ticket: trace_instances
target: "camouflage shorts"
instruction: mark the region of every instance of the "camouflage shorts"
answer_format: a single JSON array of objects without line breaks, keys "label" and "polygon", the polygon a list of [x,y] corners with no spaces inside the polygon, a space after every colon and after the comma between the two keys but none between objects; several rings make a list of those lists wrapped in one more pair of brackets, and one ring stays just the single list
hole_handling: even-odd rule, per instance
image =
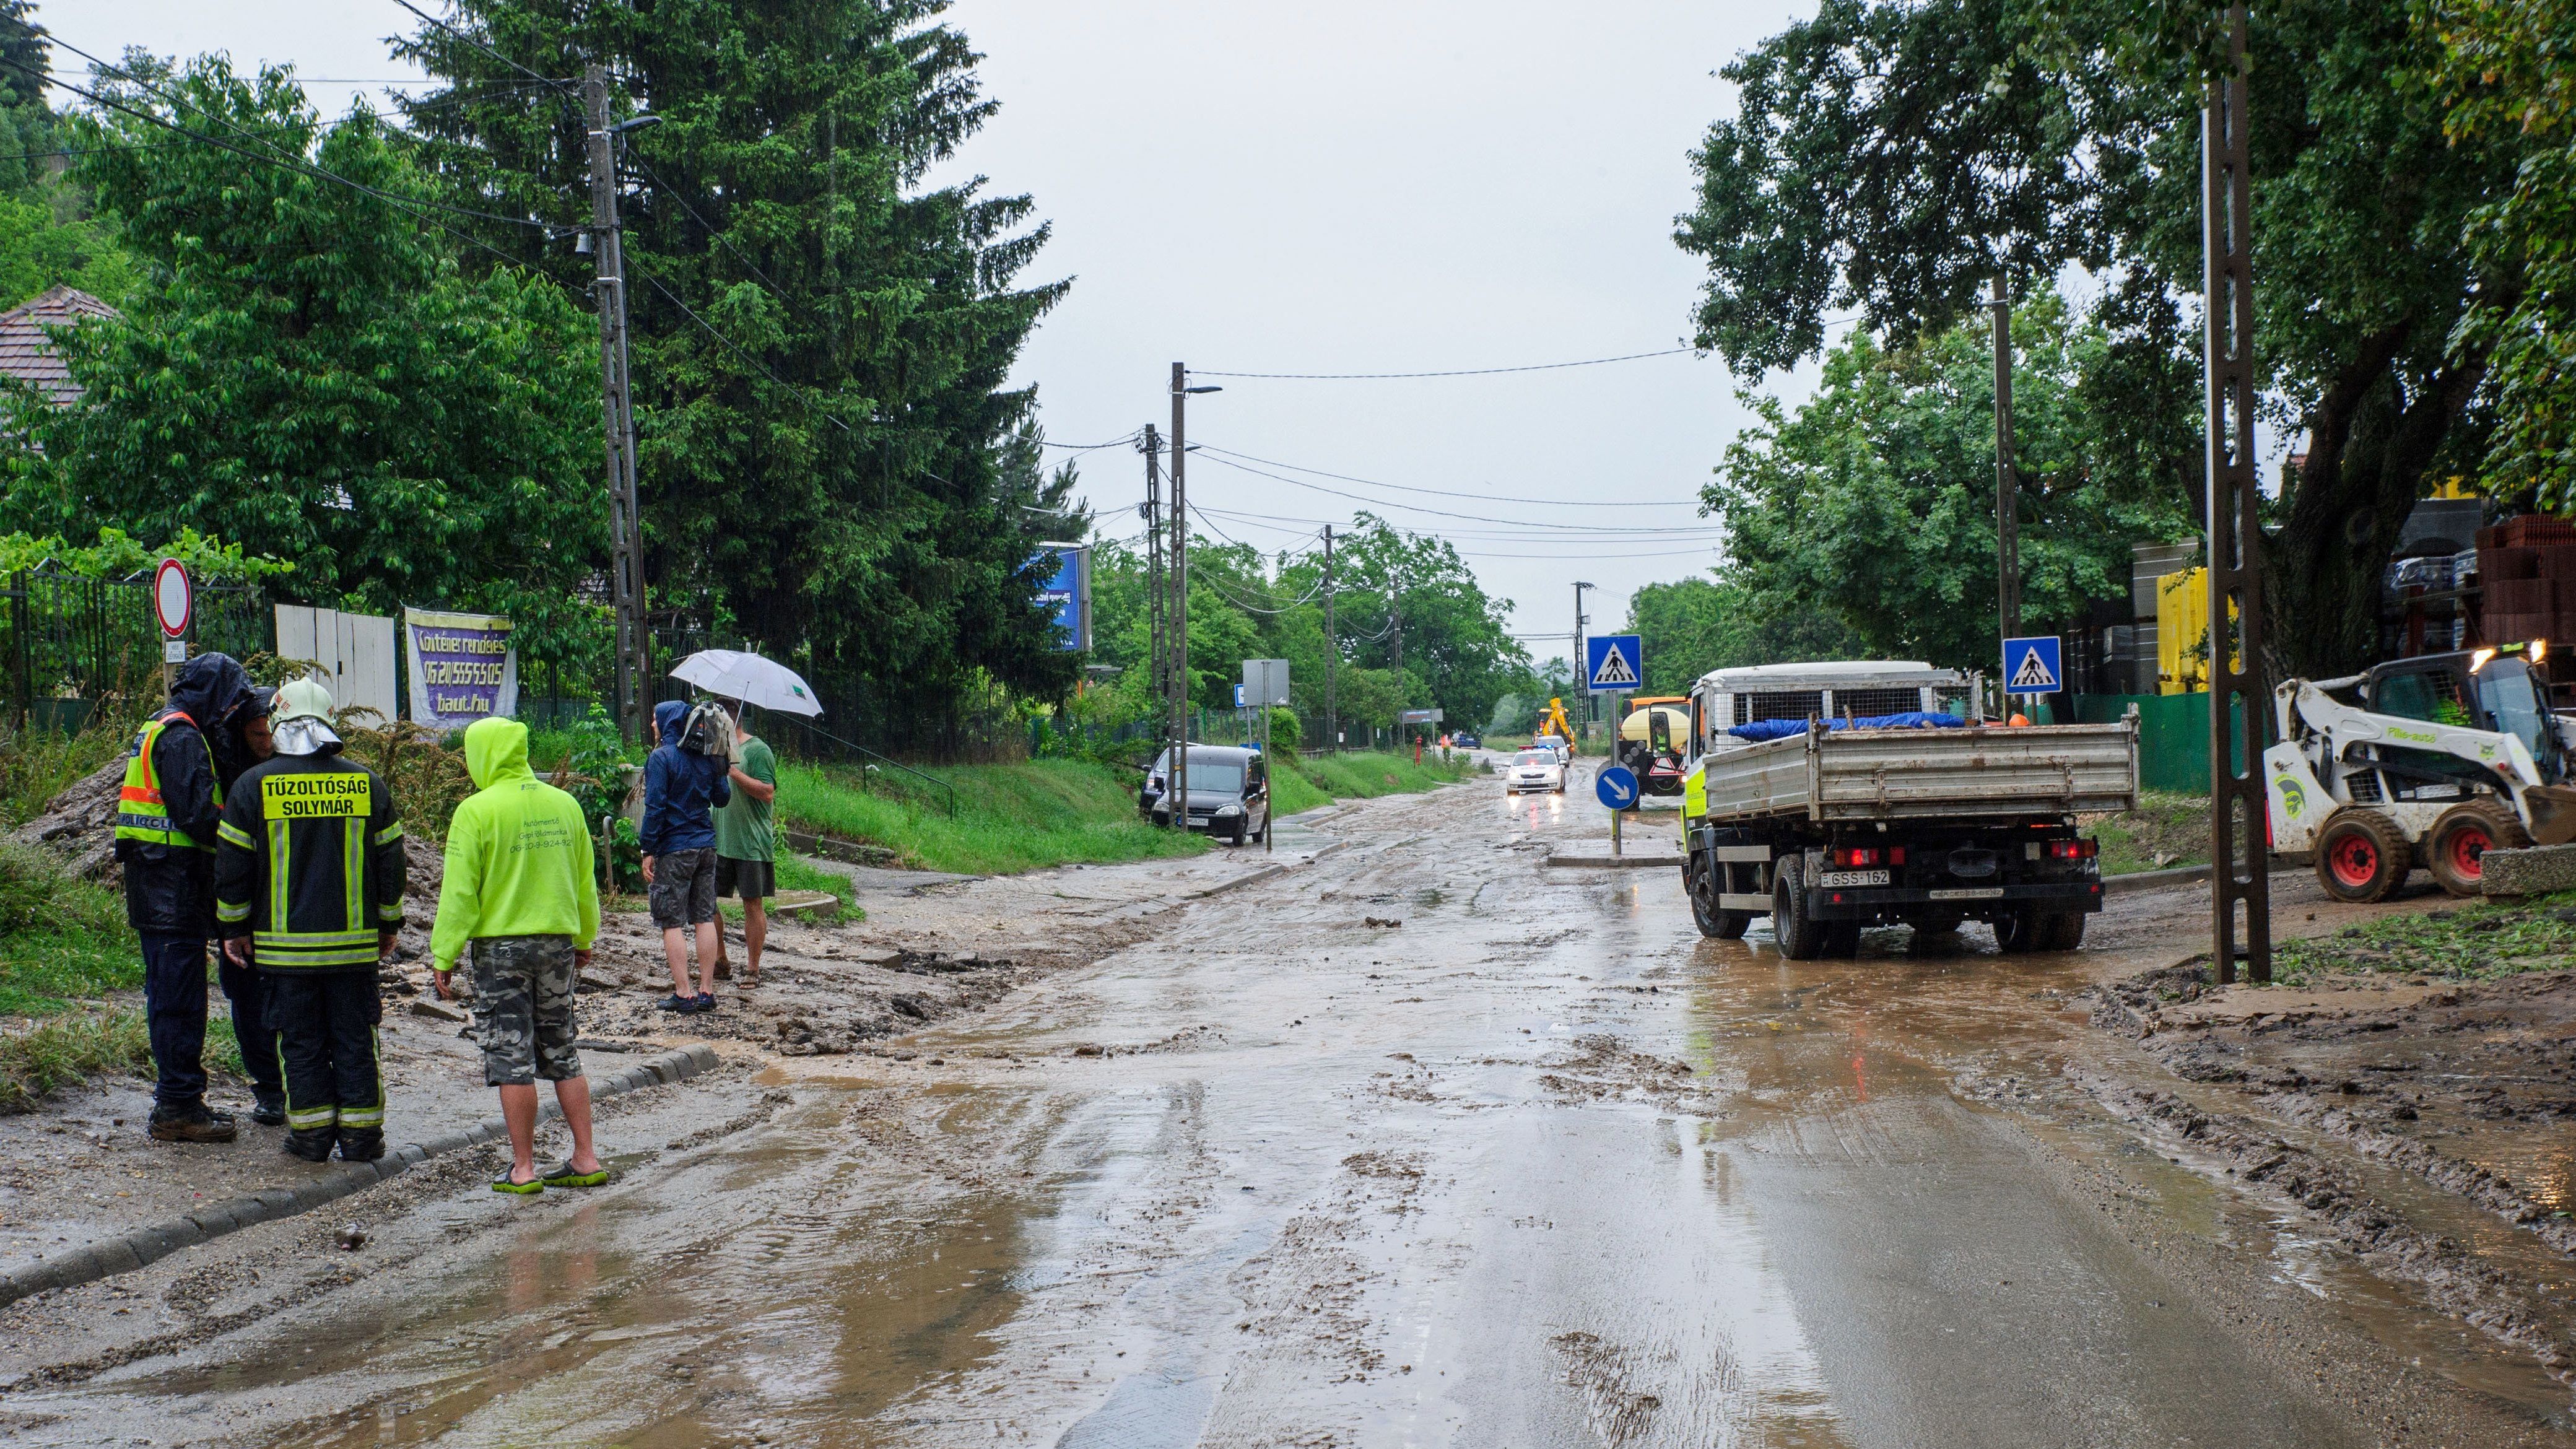
[{"label": "camouflage shorts", "polygon": [[475,1038],[483,1050],[487,1085],[531,1085],[539,1078],[556,1081],[582,1076],[574,1020],[575,953],[571,938],[559,934],[474,939],[470,945],[475,994]]},{"label": "camouflage shorts", "polygon": [[684,928],[717,920],[716,890],[717,852],[711,847],[667,851],[655,859],[655,877],[648,889],[648,903],[655,926],[662,929]]}]

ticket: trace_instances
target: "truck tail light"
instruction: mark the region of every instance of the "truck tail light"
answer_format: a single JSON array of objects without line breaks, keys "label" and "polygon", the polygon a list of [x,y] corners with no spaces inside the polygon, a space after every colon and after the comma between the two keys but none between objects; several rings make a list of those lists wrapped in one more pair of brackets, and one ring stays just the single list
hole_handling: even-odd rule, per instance
[{"label": "truck tail light", "polygon": [[2051,859],[2062,860],[2075,860],[2094,859],[2098,854],[2098,842],[2089,838],[2069,840],[2053,840],[2048,843],[2048,854]]},{"label": "truck tail light", "polygon": [[1861,868],[1904,864],[1906,852],[1902,846],[1892,847],[1839,847],[1830,852],[1833,863],[1840,868]]}]

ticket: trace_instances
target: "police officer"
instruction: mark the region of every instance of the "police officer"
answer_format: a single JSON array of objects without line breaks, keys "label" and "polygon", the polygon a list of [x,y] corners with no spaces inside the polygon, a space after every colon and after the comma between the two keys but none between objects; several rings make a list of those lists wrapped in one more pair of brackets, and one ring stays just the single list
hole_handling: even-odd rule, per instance
[{"label": "police officer", "polygon": [[320,683],[299,679],[280,688],[269,724],[276,755],[241,775],[222,814],[216,863],[216,916],[231,960],[256,964],[268,990],[284,1078],[288,1152],[312,1162],[326,1159],[336,1141],[344,1161],[382,1157],[384,1109],[376,1033],[381,1014],[376,968],[400,931],[406,870],[402,829],[390,788],[375,773],[341,756],[342,743],[329,724],[330,695]]},{"label": "police officer", "polygon": [[[229,1142],[238,1132],[231,1115],[208,1110],[202,1052],[207,1019],[206,945],[216,933],[214,852],[226,790],[242,767],[239,725],[252,705],[252,687],[239,662],[219,652],[190,658],[175,672],[169,704],[142,727],[128,755],[114,831],[114,854],[121,864],[129,921],[141,939],[149,1041],[156,1068],[155,1103],[147,1126],[151,1138],[177,1142]],[[255,1032],[264,1015],[247,972],[226,972],[222,979],[239,1023]]]}]

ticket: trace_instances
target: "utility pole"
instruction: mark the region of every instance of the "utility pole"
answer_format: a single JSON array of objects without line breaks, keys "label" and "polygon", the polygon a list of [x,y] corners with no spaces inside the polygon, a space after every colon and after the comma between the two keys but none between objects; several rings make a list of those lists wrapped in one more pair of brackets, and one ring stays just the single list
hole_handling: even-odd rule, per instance
[{"label": "utility pole", "polygon": [[2008,303],[2003,276],[1999,272],[1992,281],[1993,335],[1997,463],[1997,520],[1999,559],[1999,619],[2002,639],[2020,636],[2021,631],[2021,583],[2018,565],[2017,470],[2015,464],[2012,415],[2012,381],[2013,361]]},{"label": "utility pole", "polygon": [[[2228,71],[2208,84],[2204,116],[2204,208],[2208,602],[2213,856],[2213,970],[2216,983],[2231,983],[2240,954],[2252,982],[2270,981],[2267,799],[2259,764],[2269,733],[2268,699],[2263,688],[2264,620],[2260,567],[2259,488],[2254,465],[2250,175],[2248,161],[2247,8],[2231,5]],[[2232,738],[2231,721],[2242,722],[2242,758]]]},{"label": "utility pole", "polygon": [[1188,827],[1187,761],[1189,692],[1186,579],[1186,539],[1188,531],[1185,491],[1185,437],[1186,367],[1176,360],[1171,366],[1170,395],[1171,419],[1171,450],[1169,472],[1172,496],[1171,566],[1173,595],[1172,630],[1173,702],[1177,725],[1169,781],[1173,827],[1186,834]]},{"label": "utility pole", "polygon": [[603,376],[603,403],[612,532],[611,598],[614,610],[616,712],[623,735],[630,743],[644,738],[641,691],[647,668],[643,612],[644,600],[627,330],[627,300],[617,206],[614,146],[606,67],[594,65],[584,68],[583,90],[592,216],[588,238],[597,272],[595,285],[600,321]]},{"label": "utility pole", "polygon": [[1341,745],[1335,693],[1338,649],[1334,595],[1334,542],[1333,525],[1326,523],[1323,530],[1323,586],[1326,621],[1326,721],[1327,749],[1337,754]]},{"label": "utility pole", "polygon": [[1148,574],[1146,584],[1149,624],[1149,677],[1151,694],[1159,701],[1169,698],[1169,677],[1166,665],[1167,637],[1167,603],[1163,549],[1159,436],[1153,424],[1146,424],[1139,447],[1145,456],[1146,500],[1141,509],[1146,523]]},{"label": "utility pole", "polygon": [[[1588,738],[1589,726],[1592,721],[1592,700],[1586,663],[1586,627],[1588,619],[1583,610],[1584,592],[1598,586],[1588,582],[1577,582],[1573,585],[1575,592],[1574,649],[1572,661],[1573,689],[1578,695],[1581,723],[1577,727],[1578,733]],[[1578,741],[1569,741],[1570,747]]]}]

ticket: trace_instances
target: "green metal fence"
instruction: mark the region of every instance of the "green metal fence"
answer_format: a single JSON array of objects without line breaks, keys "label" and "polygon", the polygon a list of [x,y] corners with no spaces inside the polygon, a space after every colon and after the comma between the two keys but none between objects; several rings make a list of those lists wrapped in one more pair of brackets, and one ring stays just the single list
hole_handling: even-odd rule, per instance
[{"label": "green metal fence", "polygon": [[[2206,691],[2172,695],[2074,695],[2074,719],[2084,723],[2117,722],[2133,704],[2139,711],[2140,780],[2142,788],[2203,796],[2211,791],[2209,701]],[[2245,746],[2242,708],[2231,710],[2232,747],[2241,752]]]}]

